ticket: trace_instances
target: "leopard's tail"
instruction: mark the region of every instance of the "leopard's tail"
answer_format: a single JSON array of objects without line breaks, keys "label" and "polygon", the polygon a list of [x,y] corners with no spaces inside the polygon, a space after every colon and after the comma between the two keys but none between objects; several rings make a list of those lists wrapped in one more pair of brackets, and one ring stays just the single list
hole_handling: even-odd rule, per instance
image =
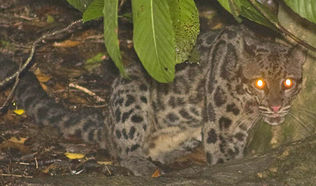
[{"label": "leopard's tail", "polygon": [[[14,93],[14,98],[17,104],[26,111],[26,114],[34,119],[37,124],[55,126],[66,136],[76,136],[81,138],[85,141],[91,143],[96,143],[100,145],[100,147],[105,148],[105,141],[104,116],[100,113],[96,113],[88,114],[84,112],[73,112],[71,111],[60,103],[56,103],[53,99],[48,96],[41,86],[35,75],[33,73],[26,71],[21,76],[18,84]],[[0,55],[0,82],[14,73],[15,73],[18,67],[15,63]]]}]

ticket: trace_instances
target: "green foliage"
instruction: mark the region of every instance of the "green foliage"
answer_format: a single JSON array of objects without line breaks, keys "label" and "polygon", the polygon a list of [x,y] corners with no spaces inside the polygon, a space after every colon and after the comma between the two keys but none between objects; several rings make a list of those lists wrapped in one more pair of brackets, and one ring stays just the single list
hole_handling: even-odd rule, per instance
[{"label": "green foliage", "polygon": [[118,68],[121,74],[122,75],[126,77],[126,76],[122,62],[121,57],[119,45],[118,34],[118,0],[104,0],[104,7],[103,11],[104,17],[104,40],[107,51]]},{"label": "green foliage", "polygon": [[[153,78],[160,82],[169,82],[173,80],[175,71],[175,65],[187,60],[194,45],[199,32],[199,19],[197,9],[193,0],[184,0],[180,1],[170,0],[132,0],[132,10],[134,29],[133,40],[135,49],[144,67]],[[112,59],[123,75],[125,75],[121,59],[119,47],[117,20],[118,18],[117,12],[118,0],[94,0],[89,2],[80,0],[68,0],[75,8],[82,10],[89,5],[83,14],[83,20],[88,21],[96,19],[103,16],[104,20],[104,37],[107,50]]]},{"label": "green foliage", "polygon": [[134,26],[133,35],[134,47],[138,56],[142,62],[144,67],[150,74],[155,79],[160,82],[168,82],[173,80],[174,76],[176,60],[175,45],[175,36],[169,11],[168,0],[132,0],[133,20]]},{"label": "green foliage", "polygon": [[[121,59],[118,34],[118,18],[128,15],[132,15],[133,25],[134,25],[133,36],[134,47],[141,62],[149,74],[155,79],[160,82],[169,82],[173,80],[175,71],[175,65],[189,59],[199,31],[199,22],[198,11],[193,0],[132,0],[132,13],[124,13],[118,17],[118,0],[66,0],[74,7],[83,12],[83,18],[84,22],[104,17],[104,35],[105,43],[108,53],[119,69],[122,75],[126,76]],[[278,11],[278,0],[217,0],[227,11],[233,14],[237,21],[242,22],[241,16],[258,23],[274,29],[279,28]],[[290,8],[301,16],[316,24],[316,0],[283,0]]]},{"label": "green foliage", "polygon": [[121,74],[125,77],[126,77],[126,75],[121,58],[118,35],[118,0],[93,0],[89,5],[87,9],[84,11],[83,16],[83,21],[85,22],[103,17],[104,19],[104,40],[107,51],[118,68]]},{"label": "green foliage", "polygon": [[47,19],[46,22],[49,23],[54,23],[55,21],[54,17],[50,15],[47,15]]},{"label": "green foliage", "polygon": [[186,60],[187,60],[190,54],[199,33],[199,16],[198,11],[193,0],[184,0],[180,1],[170,0],[168,2],[169,4],[171,17],[173,25],[173,28],[175,32],[176,50],[176,63],[181,63]]},{"label": "green foliage", "polygon": [[284,0],[285,3],[294,11],[302,17],[303,17],[310,21],[314,23],[316,23],[316,1],[314,0]]},{"label": "green foliage", "polygon": [[94,0],[67,0],[67,2],[75,8],[81,11],[82,12],[83,12],[87,9],[88,5]]},{"label": "green foliage", "polygon": [[[245,17],[253,21],[271,28],[275,27],[271,23],[278,23],[277,13],[278,5],[276,0],[273,1],[269,0],[218,0],[221,5],[228,11],[236,17],[241,16]],[[316,0],[284,0],[285,3],[295,12],[301,16],[314,23],[316,23]]]},{"label": "green foliage", "polygon": [[[274,28],[273,24],[267,19],[253,6],[249,0],[218,0],[219,3],[228,11],[233,14],[236,19],[238,16],[242,16],[247,18],[253,21],[271,28]],[[264,5],[257,3],[257,6],[264,8]]]},{"label": "green foliage", "polygon": [[105,57],[106,55],[103,53],[99,53],[97,54],[91,58],[87,59],[84,65],[85,69],[89,71],[93,70],[95,68],[100,66],[101,64],[101,63]]},{"label": "green foliage", "polygon": [[86,11],[84,11],[83,16],[83,21],[86,22],[92,20],[97,19],[103,16],[104,0],[93,0],[89,5]]},{"label": "green foliage", "polygon": [[160,82],[169,82],[173,80],[174,74],[175,64],[180,63],[187,60],[194,45],[199,32],[199,23],[198,12],[193,0],[184,0],[180,1],[168,0],[150,0],[146,1],[138,0],[133,0],[132,3],[134,30],[134,47],[139,57],[145,68],[153,78]]}]

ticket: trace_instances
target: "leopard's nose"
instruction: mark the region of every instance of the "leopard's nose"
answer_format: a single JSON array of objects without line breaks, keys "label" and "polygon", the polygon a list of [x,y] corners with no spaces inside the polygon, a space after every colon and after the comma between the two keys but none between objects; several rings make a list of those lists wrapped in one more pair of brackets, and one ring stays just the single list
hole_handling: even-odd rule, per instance
[{"label": "leopard's nose", "polygon": [[279,105],[277,106],[271,106],[272,110],[276,113],[280,110],[281,106]]}]

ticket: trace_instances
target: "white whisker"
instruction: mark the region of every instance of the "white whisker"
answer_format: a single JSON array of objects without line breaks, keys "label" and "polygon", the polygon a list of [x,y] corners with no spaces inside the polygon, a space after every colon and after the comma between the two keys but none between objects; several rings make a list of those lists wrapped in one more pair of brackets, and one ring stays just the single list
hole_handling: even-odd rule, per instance
[{"label": "white whisker", "polygon": [[[244,114],[236,123],[238,124],[232,129],[234,130],[238,127],[242,125],[243,124],[247,123],[248,121],[249,116],[249,112],[245,113]],[[260,114],[256,114],[258,115],[254,118],[253,119],[251,125],[251,127],[248,127],[248,129],[255,125],[261,117],[261,116]]]},{"label": "white whisker", "polygon": [[297,117],[292,113],[290,111],[289,116],[291,116],[295,120],[307,131],[308,131],[309,134],[313,134],[315,131],[315,127],[313,125],[309,125],[312,129],[314,131],[310,131],[309,129],[303,121]]},{"label": "white whisker", "polygon": [[289,110],[291,107],[291,105],[286,105],[288,106],[284,106],[283,109],[285,110]]},{"label": "white whisker", "polygon": [[299,111],[304,112],[313,118],[316,119],[316,112],[314,112],[308,109],[301,108],[296,111]]},{"label": "white whisker", "polygon": [[313,120],[316,124],[316,114],[311,113],[304,110],[296,110],[296,112],[301,113],[299,114],[308,118],[310,118],[310,120]]}]

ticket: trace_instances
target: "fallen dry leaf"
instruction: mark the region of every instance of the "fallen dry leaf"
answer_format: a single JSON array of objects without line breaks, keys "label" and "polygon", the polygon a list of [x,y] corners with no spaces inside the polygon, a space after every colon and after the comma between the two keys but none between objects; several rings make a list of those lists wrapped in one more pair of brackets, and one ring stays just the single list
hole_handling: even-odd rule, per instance
[{"label": "fallen dry leaf", "polygon": [[74,47],[80,44],[80,43],[79,41],[65,40],[67,41],[59,42],[54,42],[53,46],[56,47],[62,47],[66,48],[69,47]]},{"label": "fallen dry leaf", "polygon": [[38,67],[34,72],[34,73],[39,81],[42,83],[44,83],[48,82],[51,78],[51,76],[45,74],[44,75]]},{"label": "fallen dry leaf", "polygon": [[15,143],[21,144],[25,144],[23,143],[29,138],[24,138],[22,137],[18,138],[14,137],[11,137],[8,141]]},{"label": "fallen dry leaf", "polygon": [[6,149],[10,149],[11,148],[16,149],[24,154],[25,154],[29,153],[30,149],[26,146],[24,144],[12,142],[8,140],[3,142],[0,145],[0,150],[5,151]]},{"label": "fallen dry leaf", "polygon": [[161,176],[161,172],[160,169],[156,169],[154,173],[152,174],[152,178],[156,178]]},{"label": "fallen dry leaf", "polygon": [[43,173],[48,174],[51,169],[56,169],[57,168],[56,164],[53,164],[49,165],[46,169],[42,170]]}]

